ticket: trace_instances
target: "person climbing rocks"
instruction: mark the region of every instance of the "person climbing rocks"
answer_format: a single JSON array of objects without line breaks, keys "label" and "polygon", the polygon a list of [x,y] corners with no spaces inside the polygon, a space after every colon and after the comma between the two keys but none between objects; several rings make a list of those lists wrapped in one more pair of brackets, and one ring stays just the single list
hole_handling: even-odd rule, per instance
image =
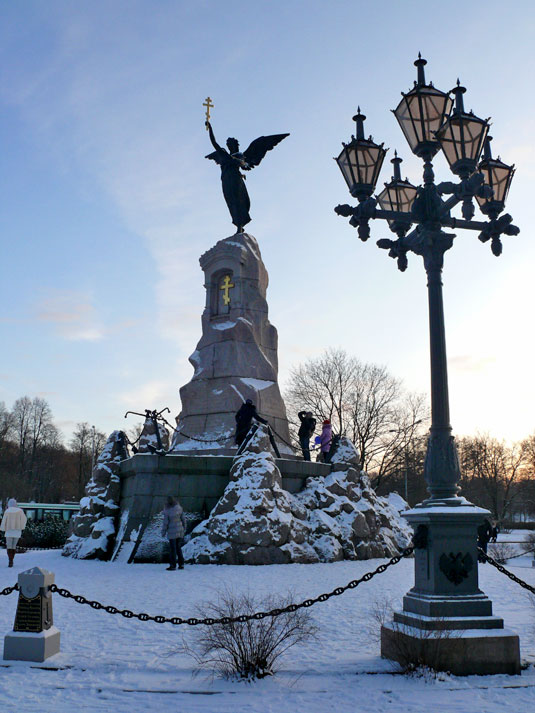
[{"label": "person climbing rocks", "polygon": [[13,567],[13,563],[16,551],[17,543],[27,523],[27,518],[22,509],[18,507],[16,499],[12,498],[8,500],[8,506],[4,513],[0,528],[5,534],[6,542],[6,547],[8,558],[8,567]]},{"label": "person climbing rocks", "polygon": [[186,524],[183,510],[178,500],[169,495],[163,513],[164,517],[161,535],[168,538],[170,550],[170,558],[168,570],[172,571],[176,569],[176,563],[178,558],[178,569],[184,569],[184,560],[182,550],[184,539]]},{"label": "person climbing rocks", "polygon": [[240,446],[245,439],[250,429],[253,419],[254,419],[263,424],[267,424],[266,420],[259,416],[255,406],[251,399],[247,399],[241,406],[235,415],[236,424],[235,441],[236,445]]},{"label": "person climbing rocks", "polygon": [[301,423],[298,433],[299,441],[303,454],[303,459],[306,461],[310,461],[310,439],[314,432],[316,425],[316,421],[313,417],[312,412],[308,411],[300,411],[298,414],[298,418],[300,419]]}]

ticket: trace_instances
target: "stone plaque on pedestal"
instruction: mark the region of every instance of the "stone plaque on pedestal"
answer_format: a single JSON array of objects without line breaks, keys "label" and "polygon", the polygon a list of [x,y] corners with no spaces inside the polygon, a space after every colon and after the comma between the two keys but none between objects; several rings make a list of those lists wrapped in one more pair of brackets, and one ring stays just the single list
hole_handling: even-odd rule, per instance
[{"label": "stone plaque on pedestal", "polygon": [[34,567],[30,570],[20,573],[18,578],[19,596],[13,632],[6,635],[4,641],[4,660],[23,660],[41,662],[60,651],[60,632],[53,624],[52,595],[48,588],[54,583],[54,574],[38,567]]}]

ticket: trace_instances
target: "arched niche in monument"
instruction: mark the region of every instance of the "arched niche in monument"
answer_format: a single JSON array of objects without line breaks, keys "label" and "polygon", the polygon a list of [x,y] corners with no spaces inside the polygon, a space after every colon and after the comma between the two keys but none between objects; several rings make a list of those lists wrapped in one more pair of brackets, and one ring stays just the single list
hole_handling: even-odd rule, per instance
[{"label": "arched niche in monument", "polygon": [[221,268],[214,273],[211,278],[208,299],[208,304],[210,311],[209,318],[216,318],[229,315],[232,307],[236,306],[239,301],[239,287],[234,278],[234,270],[227,268]]}]

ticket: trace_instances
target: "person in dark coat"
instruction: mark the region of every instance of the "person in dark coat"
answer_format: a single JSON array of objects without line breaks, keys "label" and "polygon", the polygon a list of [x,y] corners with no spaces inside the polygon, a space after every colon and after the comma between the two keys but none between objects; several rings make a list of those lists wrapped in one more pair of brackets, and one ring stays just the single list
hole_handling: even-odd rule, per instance
[{"label": "person in dark coat", "polygon": [[313,417],[312,412],[308,411],[300,411],[298,414],[298,418],[300,419],[301,423],[298,433],[299,440],[303,455],[303,459],[306,461],[310,461],[310,439],[314,432],[316,425],[316,421]]},{"label": "person in dark coat", "polygon": [[499,533],[499,527],[497,521],[493,521],[492,524],[492,532],[490,542],[495,543],[497,542],[497,537]]},{"label": "person in dark coat", "polygon": [[257,420],[259,423],[267,424],[267,421],[258,415],[256,408],[251,399],[247,399],[241,406],[235,415],[236,424],[235,443],[239,446],[243,443],[250,429],[253,419]]},{"label": "person in dark coat", "polygon": [[[477,533],[478,538],[477,541],[478,548],[481,548],[487,554],[487,547],[492,535],[492,527],[488,519],[486,519],[478,526]],[[484,562],[486,560],[479,560]]]},{"label": "person in dark coat", "polygon": [[164,538],[166,535],[169,541],[170,553],[170,563],[167,569],[172,571],[176,569],[176,562],[178,557],[178,569],[184,569],[184,560],[181,547],[183,546],[186,524],[183,510],[177,499],[169,495],[163,512],[164,517],[161,534]]}]

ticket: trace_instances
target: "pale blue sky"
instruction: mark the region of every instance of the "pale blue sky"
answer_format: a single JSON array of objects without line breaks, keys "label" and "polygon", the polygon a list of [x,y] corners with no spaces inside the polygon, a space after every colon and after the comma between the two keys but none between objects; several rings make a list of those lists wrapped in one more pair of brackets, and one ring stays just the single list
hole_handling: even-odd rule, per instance
[{"label": "pale blue sky", "polygon": [[[174,415],[180,410],[178,389],[193,374],[187,358],[198,342],[204,295],[198,255],[234,231],[221,193],[218,167],[202,158],[210,151],[201,102],[210,94],[215,104],[211,119],[219,142],[235,135],[244,146],[261,133],[292,133],[248,178],[253,220],[247,229],[258,239],[269,275],[270,318],[278,330],[282,386],[290,366],[335,345],[365,360],[385,364],[412,389],[428,391],[427,313],[425,275],[420,260],[413,256],[404,275],[373,243],[389,234],[386,224],[374,224],[371,241],[363,245],[347,221],[334,215],[333,206],[351,200],[333,157],[354,130],[351,118],[359,104],[367,116],[366,131],[404,157],[403,174],[418,183],[421,174],[390,111],[416,78],[413,63],[419,50],[428,61],[427,77],[443,90],[452,89],[458,76],[468,89],[464,102],[480,116],[492,116],[493,150],[518,166],[507,207],[522,231],[519,237],[504,239],[504,255],[497,260],[472,232],[459,235],[446,259],[445,292],[453,428],[458,435],[483,430],[517,440],[533,432],[533,263],[534,103],[532,87],[535,12],[532,2],[450,2],[330,0],[207,1],[0,2],[0,177],[2,254],[0,399],[10,406],[19,395],[45,395],[66,434],[77,421],[88,421],[107,431],[124,426],[124,410],[169,406]],[[438,180],[450,179],[443,157],[434,161]],[[379,183],[391,178],[387,159]]]}]

